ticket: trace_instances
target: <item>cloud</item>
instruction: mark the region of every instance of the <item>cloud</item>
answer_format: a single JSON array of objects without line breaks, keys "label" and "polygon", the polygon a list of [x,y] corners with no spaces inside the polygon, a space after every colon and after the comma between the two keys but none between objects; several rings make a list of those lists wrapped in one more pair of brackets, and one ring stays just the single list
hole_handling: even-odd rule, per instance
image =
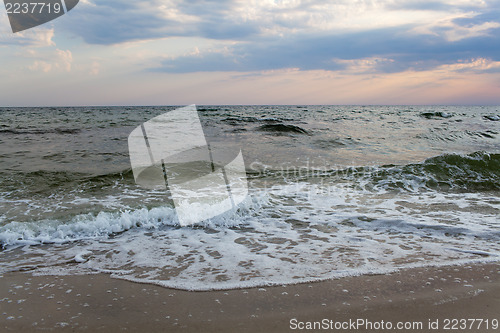
[{"label": "cloud", "polygon": [[91,44],[113,44],[144,39],[154,39],[178,36],[202,37],[211,39],[248,41],[271,36],[286,36],[297,33],[328,32],[340,33],[410,25],[417,26],[431,25],[435,22],[456,17],[463,17],[463,13],[483,13],[499,9],[495,1],[477,1],[471,0],[451,1],[424,1],[382,0],[378,1],[364,0],[353,1],[347,0],[330,1],[312,0],[189,0],[183,1],[161,0],[128,1],[118,0],[87,0],[81,2],[77,11],[70,13],[72,19],[62,23],[65,30],[69,30]]},{"label": "cloud", "polygon": [[19,46],[24,47],[31,47],[38,48],[45,47],[54,46],[55,44],[53,40],[54,36],[54,29],[40,28],[27,30],[13,34],[9,27],[8,29],[0,29],[0,47],[4,46],[11,47]]},{"label": "cloud", "polygon": [[94,60],[91,64],[89,74],[92,75],[99,75],[100,71],[100,66],[101,66],[99,62],[95,61]]},{"label": "cloud", "polygon": [[500,73],[500,61],[493,61],[490,59],[480,58],[472,59],[468,61],[462,61],[457,63],[451,64],[446,64],[439,67],[438,70],[442,70],[446,72],[471,73]]},{"label": "cloud", "polygon": [[56,49],[53,53],[42,56],[36,52],[32,50],[26,56],[37,59],[27,68],[32,71],[40,71],[46,73],[53,71],[63,71],[70,72],[72,67],[73,58],[70,50],[64,50]]},{"label": "cloud", "polygon": [[481,0],[413,0],[396,0],[387,4],[387,9],[395,10],[399,9],[412,10],[445,11],[449,12],[455,9],[468,10],[474,10],[486,8],[490,6],[495,4],[495,1]]},{"label": "cloud", "polygon": [[65,50],[67,51],[57,49],[56,52],[58,61],[58,65],[63,69],[68,72],[70,72],[73,59],[72,54],[70,50]]},{"label": "cloud", "polygon": [[496,14],[493,18],[489,12],[487,15],[479,15],[473,12],[465,13],[459,16],[445,18],[432,23],[419,25],[413,28],[412,31],[417,34],[440,36],[450,42],[454,42],[466,39],[484,36],[491,36],[495,29],[500,28],[500,22],[498,22],[500,16],[500,10],[495,10]]},{"label": "cloud", "polygon": [[467,27],[460,26],[456,26],[455,29],[451,30],[446,33],[447,40],[452,42],[475,37],[486,36],[491,36],[490,32],[496,30],[500,27],[500,22],[486,22],[481,24]]},{"label": "cloud", "polygon": [[72,11],[72,20],[67,20],[59,24],[63,29],[81,37],[86,42],[90,44],[111,45],[134,41],[159,39],[173,37],[200,37],[223,40],[228,39],[241,39],[258,33],[257,25],[248,24],[238,16],[233,14],[233,10],[237,12],[239,7],[239,1],[217,0],[186,1],[160,0],[130,1],[115,0],[96,0],[92,2],[87,1],[78,6],[78,11]]},{"label": "cloud", "polygon": [[[174,35],[179,33],[178,22],[167,17],[169,16],[158,1],[131,1],[109,0],[97,0],[93,2],[87,1],[82,3],[73,11],[67,15],[71,15],[71,20],[64,20],[60,25],[63,29],[83,38],[84,41],[90,44],[100,44],[104,45],[117,44],[125,42],[146,39],[153,39],[166,37],[166,30],[171,30]],[[168,5],[169,1],[164,1]]]},{"label": "cloud", "polygon": [[332,60],[343,67],[342,71],[347,72],[353,74],[360,74],[373,73],[378,71],[381,67],[386,66],[390,66],[395,61],[392,59],[376,57],[370,57],[372,58],[354,59],[338,59]]},{"label": "cloud", "polygon": [[[496,1],[476,0],[407,1],[399,0],[386,0],[378,1],[360,0],[355,2],[344,0],[329,2],[316,0],[198,0],[175,1],[171,0],[148,0],[137,2],[128,2],[120,0],[88,0],[81,4],[71,19],[64,21],[64,28],[81,37],[89,44],[112,45],[134,41],[159,40],[171,37],[194,37],[217,41],[217,47],[202,48],[197,52],[175,57],[167,56],[151,60],[161,65],[149,70],[176,73],[229,71],[238,72],[262,71],[295,68],[302,70],[349,70],[355,72],[354,67],[358,67],[359,71],[385,72],[389,73],[409,70],[428,70],[443,65],[471,59],[484,58],[495,60],[500,56],[500,7]],[[369,59],[386,59],[367,66]]]},{"label": "cloud", "polygon": [[32,65],[28,67],[30,70],[35,71],[41,71],[45,73],[46,73],[50,72],[52,68],[52,64],[48,62],[44,61],[36,60]]},{"label": "cloud", "polygon": [[19,46],[28,47],[35,47],[37,48],[50,46],[54,46],[55,44],[53,40],[54,36],[54,28],[49,28],[45,26],[34,29],[27,30],[14,34],[11,29],[8,17],[5,11],[0,11],[0,46],[11,47]]},{"label": "cloud", "polygon": [[474,58],[489,58],[493,60],[500,60],[500,29],[492,26],[488,34],[454,40],[448,40],[445,35],[416,34],[411,27],[384,28],[376,30],[317,36],[313,34],[297,35],[286,38],[270,38],[256,42],[244,42],[229,46],[222,50],[218,49],[203,50],[195,54],[188,54],[174,58],[163,59],[161,66],[152,70],[176,73],[212,71],[259,71],[275,69],[296,68],[303,70],[342,70],[352,67],[354,63],[360,64],[367,59],[379,59],[369,67],[374,71],[385,72],[395,72],[409,70],[428,70],[446,64]]},{"label": "cloud", "polygon": [[[437,0],[433,1],[401,0],[359,0],[354,2],[350,0],[329,1],[313,0],[155,0],[134,1],[114,0],[85,0],[63,20],[53,21],[57,32],[64,31],[80,37],[88,44],[107,45],[121,45],[132,42],[161,41],[171,37],[194,37],[212,41],[212,47],[200,47],[198,51],[174,57],[165,49],[164,56],[146,59],[151,65],[149,71],[174,73],[213,72],[239,72],[243,73],[286,69],[340,71],[352,73],[392,73],[410,70],[421,71],[480,58],[495,61],[500,60],[500,5],[497,1],[479,0]],[[54,31],[47,30],[45,35],[38,29],[38,35],[26,40],[27,44],[51,45]],[[100,69],[96,66],[90,71],[97,74]],[[23,43],[23,36],[16,43]]]}]

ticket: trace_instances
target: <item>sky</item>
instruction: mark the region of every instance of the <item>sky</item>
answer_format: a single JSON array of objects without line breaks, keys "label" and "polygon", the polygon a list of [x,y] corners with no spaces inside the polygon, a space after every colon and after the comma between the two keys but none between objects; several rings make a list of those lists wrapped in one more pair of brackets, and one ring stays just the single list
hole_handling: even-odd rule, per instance
[{"label": "sky", "polygon": [[500,1],[476,0],[380,0],[349,0],[335,1],[313,0],[148,0],[80,0],[79,4],[65,15],[38,27],[13,34],[4,8],[0,8],[0,106],[172,105],[273,104],[455,104],[500,105]]}]

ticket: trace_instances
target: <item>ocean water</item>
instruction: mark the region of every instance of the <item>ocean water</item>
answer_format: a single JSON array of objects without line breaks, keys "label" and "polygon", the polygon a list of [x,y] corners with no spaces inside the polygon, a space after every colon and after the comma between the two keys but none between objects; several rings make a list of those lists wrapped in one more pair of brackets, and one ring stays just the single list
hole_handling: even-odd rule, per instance
[{"label": "ocean water", "polygon": [[225,289],[298,283],[353,275],[389,272],[407,267],[448,265],[500,260],[500,107],[435,106],[201,106],[198,110],[207,141],[223,143],[229,159],[241,149],[245,162],[250,195],[237,209],[189,227],[181,227],[170,199],[165,191],[144,189],[134,183],[126,139],[133,129],[154,117],[175,109],[170,107],[0,108],[0,274],[15,271],[28,271],[34,274],[72,275],[106,273],[115,278],[189,290]]}]

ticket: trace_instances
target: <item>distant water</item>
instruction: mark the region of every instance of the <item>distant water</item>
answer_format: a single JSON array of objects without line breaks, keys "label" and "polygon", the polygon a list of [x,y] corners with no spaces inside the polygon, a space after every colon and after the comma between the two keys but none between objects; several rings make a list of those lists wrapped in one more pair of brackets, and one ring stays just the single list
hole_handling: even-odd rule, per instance
[{"label": "distant water", "polygon": [[175,108],[167,107],[0,108],[0,273],[12,271],[30,271],[36,274],[82,274],[105,272],[117,278],[191,290],[222,289],[313,281],[349,275],[386,272],[406,267],[500,260],[500,107],[328,106],[211,106],[198,108],[207,139],[226,143],[229,152],[243,150],[251,196],[236,210],[191,227],[179,227],[173,207],[164,192],[142,189],[135,184],[129,162],[127,138],[133,129],[149,119]]}]

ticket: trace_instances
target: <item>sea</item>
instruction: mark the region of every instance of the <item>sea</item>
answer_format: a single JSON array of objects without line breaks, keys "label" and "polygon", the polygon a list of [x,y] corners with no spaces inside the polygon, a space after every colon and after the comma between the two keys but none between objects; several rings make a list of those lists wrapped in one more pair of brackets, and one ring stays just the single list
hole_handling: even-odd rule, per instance
[{"label": "sea", "polygon": [[13,272],[25,272],[36,275],[75,275],[108,274],[113,278],[185,290],[202,291],[294,284],[368,274],[384,274],[411,267],[457,265],[500,261],[500,106],[353,106],[282,105],[278,106],[196,106],[207,142],[223,142],[229,153],[242,151],[249,194],[236,208],[194,224],[181,226],[169,192],[161,189],[148,189],[136,184],[129,155],[128,138],[132,131],[151,119],[174,110],[179,106],[125,107],[56,107],[0,108],[0,276]]}]

